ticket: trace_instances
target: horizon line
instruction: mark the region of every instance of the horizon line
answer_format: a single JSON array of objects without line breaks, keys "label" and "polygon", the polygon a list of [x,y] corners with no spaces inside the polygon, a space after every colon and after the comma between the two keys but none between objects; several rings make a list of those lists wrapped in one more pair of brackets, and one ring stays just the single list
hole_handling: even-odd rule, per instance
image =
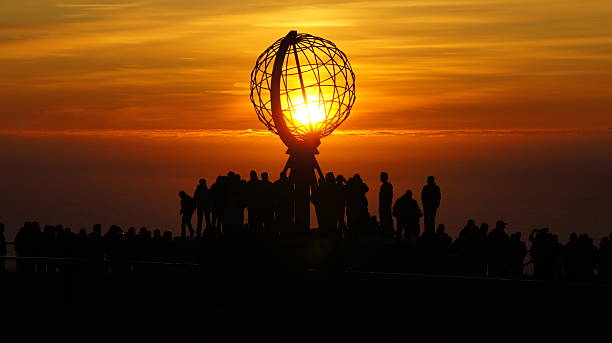
[{"label": "horizon line", "polygon": [[[80,136],[85,137],[94,136],[117,137],[170,138],[225,137],[260,137],[275,136],[272,132],[262,129],[63,129],[53,130],[31,129],[21,130],[15,129],[13,130],[0,130],[0,136],[44,137],[57,136]],[[612,127],[600,128],[586,127],[588,128],[564,128],[536,129],[532,128],[518,129],[415,129],[411,130],[405,129],[349,129],[345,130],[339,129],[334,131],[332,135],[363,136],[453,136],[478,135],[482,136],[489,135],[526,135],[549,134],[583,134],[606,133],[612,134]]]}]

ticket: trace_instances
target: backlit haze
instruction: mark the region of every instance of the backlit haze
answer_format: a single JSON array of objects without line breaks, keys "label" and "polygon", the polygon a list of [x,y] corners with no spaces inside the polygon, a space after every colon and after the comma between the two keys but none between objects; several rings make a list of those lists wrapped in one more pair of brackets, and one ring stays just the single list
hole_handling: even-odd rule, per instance
[{"label": "backlit haze", "polygon": [[[468,218],[491,223],[503,218],[511,231],[548,226],[565,240],[570,231],[588,232],[597,238],[612,230],[610,215],[612,198],[612,1],[435,1],[180,1],[0,1],[0,222],[6,222],[9,240],[24,220],[89,228],[95,223],[178,229],[178,190],[193,191],[198,178],[205,177],[211,184],[216,176],[232,169],[247,178],[249,170],[268,171],[274,180],[286,161],[285,146],[258,121],[249,99],[249,75],[260,52],[293,29],[329,39],[347,54],[356,75],[357,100],[349,118],[335,133],[323,140],[318,158],[323,170],[350,175],[359,172],[369,186],[370,212],[377,215],[378,173],[388,171],[398,197],[406,188],[419,192],[429,174],[437,176],[443,195],[439,218],[454,235]],[[304,109],[296,108],[296,119],[308,117]],[[320,116],[316,105],[309,115]]]}]

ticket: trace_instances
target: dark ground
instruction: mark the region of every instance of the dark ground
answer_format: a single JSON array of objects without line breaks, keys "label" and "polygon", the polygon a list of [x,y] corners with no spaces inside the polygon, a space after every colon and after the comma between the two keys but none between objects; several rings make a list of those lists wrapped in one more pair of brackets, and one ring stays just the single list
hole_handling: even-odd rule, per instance
[{"label": "dark ground", "polygon": [[532,340],[539,338],[548,340],[582,336],[585,341],[609,339],[612,298],[610,285],[596,282],[576,283],[557,281],[509,280],[424,275],[405,273],[376,273],[341,271],[336,268],[308,269],[303,261],[304,250],[287,250],[280,255],[250,244],[250,248],[239,246],[208,258],[208,263],[194,265],[137,264],[131,274],[103,276],[82,272],[21,275],[14,273],[0,274],[0,292],[2,304],[0,323],[4,337],[20,336],[23,341],[35,339],[73,341],[182,341],[254,338],[290,341],[339,341],[366,339],[375,341],[404,340],[422,336],[434,341],[443,339]]}]

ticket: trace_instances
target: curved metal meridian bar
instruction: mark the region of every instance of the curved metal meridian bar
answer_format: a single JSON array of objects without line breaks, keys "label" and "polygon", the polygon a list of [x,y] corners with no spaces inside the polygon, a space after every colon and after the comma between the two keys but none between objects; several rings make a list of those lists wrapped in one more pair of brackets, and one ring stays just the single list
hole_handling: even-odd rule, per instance
[{"label": "curved metal meridian bar", "polygon": [[291,133],[285,121],[282,109],[280,94],[280,83],[283,70],[283,63],[290,44],[294,42],[297,37],[297,31],[290,31],[283,39],[276,54],[274,62],[270,87],[271,108],[273,121],[278,134],[284,144],[289,148],[295,146],[298,141]]}]

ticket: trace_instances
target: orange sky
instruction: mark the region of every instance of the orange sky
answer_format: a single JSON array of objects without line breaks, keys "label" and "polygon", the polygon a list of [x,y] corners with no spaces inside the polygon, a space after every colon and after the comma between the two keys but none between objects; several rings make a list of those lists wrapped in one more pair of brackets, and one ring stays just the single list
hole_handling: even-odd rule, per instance
[{"label": "orange sky", "polygon": [[249,73],[258,55],[270,44],[293,28],[332,40],[348,55],[357,76],[357,103],[343,129],[431,129],[612,127],[612,1],[456,0],[390,1],[213,1],[191,0],[155,1],[20,1],[0,2],[0,128],[7,130],[74,129],[261,129],[248,98]]}]

